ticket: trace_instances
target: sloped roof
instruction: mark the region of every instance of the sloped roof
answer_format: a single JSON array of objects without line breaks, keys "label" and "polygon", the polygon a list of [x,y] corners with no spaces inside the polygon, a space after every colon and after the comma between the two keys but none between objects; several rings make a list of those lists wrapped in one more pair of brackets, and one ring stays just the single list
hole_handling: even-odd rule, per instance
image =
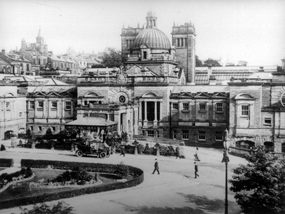
[{"label": "sloped roof", "polygon": [[87,117],[83,118],[80,118],[74,121],[70,122],[64,125],[79,126],[109,126],[117,124],[117,122],[106,120],[102,118],[96,117]]}]

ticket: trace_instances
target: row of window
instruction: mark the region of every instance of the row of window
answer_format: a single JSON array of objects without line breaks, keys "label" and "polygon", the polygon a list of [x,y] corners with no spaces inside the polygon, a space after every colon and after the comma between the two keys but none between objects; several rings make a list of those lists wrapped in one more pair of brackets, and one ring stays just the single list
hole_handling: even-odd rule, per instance
[{"label": "row of window", "polygon": [[[57,102],[58,101],[52,101],[51,104],[51,109],[52,111],[56,111],[58,107]],[[72,106],[72,102],[70,101],[66,101],[65,104],[65,110],[71,110]],[[38,101],[38,109],[36,110],[40,111],[43,111],[44,105],[44,101]],[[29,104],[29,109],[35,109],[35,101],[30,101]]]},{"label": "row of window", "polygon": [[[220,113],[224,112],[224,108],[223,103],[216,103],[215,106],[215,111]],[[202,112],[206,112],[206,109],[207,103],[203,102],[200,102],[199,105],[199,111]],[[185,110],[189,111],[190,110],[190,106],[189,103],[183,103],[183,109],[181,110]],[[174,110],[178,110],[179,108],[179,107],[178,103],[173,103],[173,108]]]},{"label": "row of window", "polygon": [[[201,141],[206,141],[206,131],[198,131],[198,140]],[[223,141],[223,131],[216,131],[215,136],[216,141]],[[182,139],[184,140],[188,140],[190,135],[188,134],[190,134],[188,130],[182,130]],[[177,132],[175,129],[173,132],[173,138],[176,139],[177,133]]]}]

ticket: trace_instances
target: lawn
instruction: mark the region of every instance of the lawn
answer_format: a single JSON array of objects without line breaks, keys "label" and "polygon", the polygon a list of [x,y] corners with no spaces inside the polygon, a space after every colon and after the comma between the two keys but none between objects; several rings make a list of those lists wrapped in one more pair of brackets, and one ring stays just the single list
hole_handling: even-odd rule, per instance
[{"label": "lawn", "polygon": [[[13,186],[9,186],[6,190],[1,193],[0,194],[0,200],[5,200],[17,198],[21,198],[25,197],[30,196],[40,195],[48,193],[60,192],[73,189],[78,189],[78,187],[74,187],[66,186],[68,187],[50,188],[34,187],[30,189],[30,185],[28,185],[32,182],[39,182],[39,180],[44,179],[45,182],[49,181],[47,180],[52,180],[64,172],[64,170],[48,169],[33,169],[35,176],[33,179],[27,181],[21,182],[18,183],[18,186],[14,187]],[[100,174],[99,179],[103,182],[101,185],[112,183],[116,182],[117,179],[121,179],[119,177],[112,175],[102,174],[102,177]],[[93,173],[89,173],[94,176],[94,172]]]}]

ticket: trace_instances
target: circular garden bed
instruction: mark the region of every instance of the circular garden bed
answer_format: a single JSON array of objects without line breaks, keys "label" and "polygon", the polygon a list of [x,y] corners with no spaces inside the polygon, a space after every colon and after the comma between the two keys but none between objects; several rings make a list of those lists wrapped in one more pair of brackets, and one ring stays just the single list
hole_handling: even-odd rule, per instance
[{"label": "circular garden bed", "polygon": [[[0,194],[0,209],[8,208],[12,207],[44,202],[64,198],[74,197],[79,195],[95,193],[131,187],[135,186],[143,182],[144,176],[143,172],[141,169],[130,166],[119,164],[120,165],[91,163],[66,162],[60,161],[34,160],[21,160],[21,167],[30,167],[36,175],[33,179],[26,182],[22,182],[18,185],[9,188],[1,193]],[[80,168],[87,172],[87,176],[93,177],[96,181],[91,183],[92,179],[82,185],[82,181],[78,183],[73,181],[69,181],[68,185],[65,185],[66,180],[58,180],[64,173],[76,168]],[[53,186],[53,182],[60,183]]]}]

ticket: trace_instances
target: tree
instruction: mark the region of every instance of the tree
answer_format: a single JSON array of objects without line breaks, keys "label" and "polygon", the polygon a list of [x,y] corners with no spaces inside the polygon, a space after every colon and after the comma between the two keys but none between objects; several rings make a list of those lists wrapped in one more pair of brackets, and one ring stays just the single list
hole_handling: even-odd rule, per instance
[{"label": "tree", "polygon": [[203,63],[202,62],[196,54],[195,58],[196,62],[195,65],[196,63],[196,67],[203,67]]},{"label": "tree", "polygon": [[233,177],[229,182],[233,185],[229,189],[236,193],[235,198],[237,202],[241,207],[244,213],[257,214],[278,214],[285,213],[285,160],[279,160],[271,154],[266,152],[265,147],[261,146],[250,155],[246,156],[248,163],[247,165],[241,165],[234,170],[235,175]]},{"label": "tree", "polygon": [[34,205],[34,207],[30,210],[29,210],[26,208],[24,208],[20,207],[21,211],[21,214],[73,214],[74,212],[73,207],[70,206],[64,202],[60,201],[55,205],[51,206],[46,205],[48,204],[43,203],[39,205]]},{"label": "tree", "polygon": [[218,61],[210,58],[205,61],[204,62],[204,66],[208,66],[219,67],[221,66]]},{"label": "tree", "polygon": [[102,59],[102,63],[104,66],[112,68],[113,67],[118,67],[122,65],[122,60],[121,51],[119,51],[113,48],[106,48],[108,49],[104,52],[103,53]]}]

